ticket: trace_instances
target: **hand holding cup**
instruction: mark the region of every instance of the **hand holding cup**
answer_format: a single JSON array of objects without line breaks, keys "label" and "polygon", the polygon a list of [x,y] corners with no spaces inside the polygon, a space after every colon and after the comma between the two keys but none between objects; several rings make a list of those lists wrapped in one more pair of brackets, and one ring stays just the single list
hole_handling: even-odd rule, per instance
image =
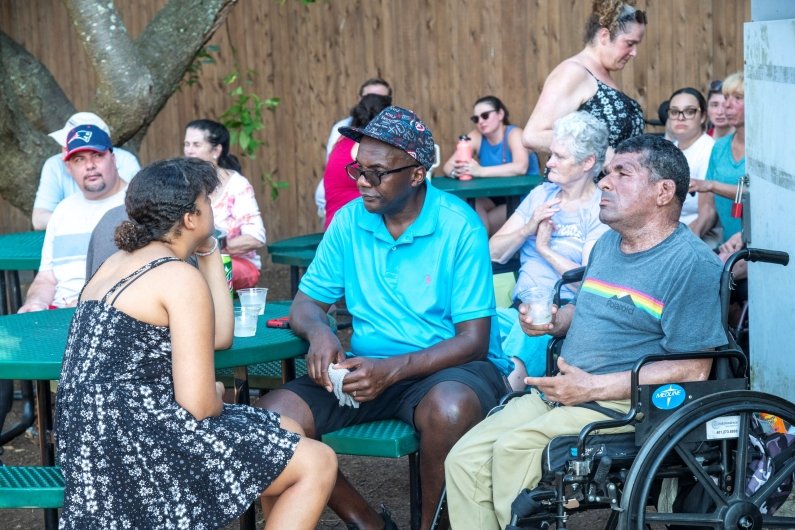
[{"label": "hand holding cup", "polygon": [[546,333],[551,329],[553,318],[553,296],[552,292],[549,288],[541,287],[533,287],[521,292],[518,296],[522,303],[519,308],[521,325],[525,331],[531,330],[540,331]]}]

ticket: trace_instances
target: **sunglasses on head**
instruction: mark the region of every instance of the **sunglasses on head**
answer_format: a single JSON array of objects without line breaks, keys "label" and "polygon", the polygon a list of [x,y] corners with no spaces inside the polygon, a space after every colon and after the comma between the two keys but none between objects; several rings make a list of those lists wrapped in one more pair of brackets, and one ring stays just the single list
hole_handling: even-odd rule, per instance
[{"label": "sunglasses on head", "polygon": [[480,119],[484,121],[488,119],[492,112],[493,113],[498,111],[496,109],[492,109],[487,111],[483,112],[478,115],[474,115],[470,117],[470,120],[475,124],[479,123]]},{"label": "sunglasses on head", "polygon": [[712,81],[709,86],[709,91],[710,93],[714,93],[721,92],[722,90],[722,80],[715,80],[717,81]]}]

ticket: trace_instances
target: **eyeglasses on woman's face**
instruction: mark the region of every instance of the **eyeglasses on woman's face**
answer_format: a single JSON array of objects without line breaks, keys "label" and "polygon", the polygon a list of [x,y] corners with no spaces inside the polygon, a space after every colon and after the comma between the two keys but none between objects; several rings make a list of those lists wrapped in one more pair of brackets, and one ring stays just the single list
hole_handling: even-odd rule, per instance
[{"label": "eyeglasses on woman's face", "polygon": [[364,177],[368,184],[374,187],[380,186],[383,177],[387,175],[400,172],[410,168],[419,167],[421,164],[414,164],[388,170],[380,170],[364,169],[357,161],[353,161],[346,166],[346,171],[349,177],[357,182],[360,177]]},{"label": "eyeglasses on woman's face", "polygon": [[684,119],[688,120],[693,119],[700,110],[699,108],[693,107],[688,107],[683,109],[669,108],[668,113],[669,117],[675,119],[680,120]]},{"label": "eyeglasses on woman's face", "polygon": [[498,111],[495,109],[490,109],[492,110],[485,111],[481,113],[478,115],[474,115],[470,117],[470,119],[474,124],[478,124],[480,120],[484,121],[488,119],[491,114]]}]

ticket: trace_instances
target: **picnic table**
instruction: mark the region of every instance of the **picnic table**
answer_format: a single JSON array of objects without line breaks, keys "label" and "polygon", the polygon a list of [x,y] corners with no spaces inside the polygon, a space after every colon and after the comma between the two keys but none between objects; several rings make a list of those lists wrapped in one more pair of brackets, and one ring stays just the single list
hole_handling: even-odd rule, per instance
[{"label": "picnic table", "polygon": [[543,181],[543,177],[539,175],[530,175],[528,176],[498,177],[474,177],[470,180],[463,180],[447,177],[435,177],[430,180],[431,185],[465,200],[473,207],[476,198],[507,197],[507,218],[515,211],[522,199],[526,195]]},{"label": "picnic table", "polygon": [[3,297],[0,301],[0,316],[14,312],[23,304],[18,272],[26,270],[36,271],[39,267],[45,231],[29,231],[4,234],[0,234],[0,293]]}]

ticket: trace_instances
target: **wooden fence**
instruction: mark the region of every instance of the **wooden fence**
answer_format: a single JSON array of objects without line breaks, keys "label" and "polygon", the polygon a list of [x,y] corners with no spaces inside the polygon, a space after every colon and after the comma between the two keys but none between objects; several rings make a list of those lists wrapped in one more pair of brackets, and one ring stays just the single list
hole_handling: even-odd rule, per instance
[{"label": "wooden fence", "polygon": [[[269,144],[255,160],[243,160],[244,172],[256,187],[270,240],[319,230],[322,226],[315,214],[313,191],[322,176],[328,128],[355,104],[357,87],[368,77],[381,76],[393,83],[395,103],[412,108],[428,122],[445,159],[451,153],[457,135],[470,130],[471,104],[481,95],[496,94],[508,105],[513,123],[524,126],[548,73],[558,62],[582,49],[582,32],[592,2],[585,0],[322,0],[306,7],[296,0],[240,0],[226,23],[210,41],[221,46],[214,63],[203,68],[198,85],[186,86],[176,93],[152,125],[139,153],[142,163],[181,154],[184,123],[198,117],[218,117],[231,102],[222,78],[237,67],[253,72],[252,90],[262,97],[280,96],[281,106],[267,117],[263,137]],[[743,22],[750,19],[750,0],[640,0],[637,5],[647,11],[649,25],[638,55],[616,79],[626,92],[640,101],[648,118],[656,118],[657,105],[680,86],[706,87],[709,81],[743,68]],[[48,67],[79,110],[88,107],[96,82],[62,4],[55,0],[4,0],[0,6],[0,28],[26,47]],[[115,1],[130,34],[136,37],[165,0]],[[0,202],[0,231],[29,229],[28,219],[5,202]],[[271,171],[275,179],[290,183],[274,202],[268,185],[260,176]]]}]

